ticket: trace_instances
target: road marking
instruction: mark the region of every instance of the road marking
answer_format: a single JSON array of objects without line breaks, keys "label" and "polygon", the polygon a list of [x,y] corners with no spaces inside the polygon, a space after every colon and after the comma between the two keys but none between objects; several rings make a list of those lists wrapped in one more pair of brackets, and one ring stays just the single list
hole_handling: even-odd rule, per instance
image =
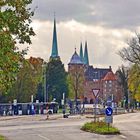
[{"label": "road marking", "polygon": [[126,139],[126,136],[122,135],[119,136],[122,137],[124,139]]},{"label": "road marking", "polygon": [[45,139],[46,140],[51,140],[46,137],[39,134],[38,136],[41,138]]}]

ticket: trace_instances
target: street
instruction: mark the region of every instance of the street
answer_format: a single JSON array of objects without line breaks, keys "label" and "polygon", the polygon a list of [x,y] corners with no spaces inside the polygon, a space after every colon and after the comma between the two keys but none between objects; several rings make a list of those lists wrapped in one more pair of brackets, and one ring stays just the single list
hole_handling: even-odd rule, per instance
[{"label": "street", "polygon": [[114,123],[114,124],[118,129],[119,127],[119,129],[123,134],[123,135],[127,137],[127,140],[139,140],[140,138],[140,113],[132,113],[130,114],[126,114],[115,116]]},{"label": "street", "polygon": [[76,139],[83,140],[87,140],[85,139],[92,140],[103,140],[101,139],[108,140],[124,140],[122,139],[130,140],[134,139],[135,140],[139,140],[140,134],[140,118],[140,113],[134,113],[132,114],[126,114],[114,116],[114,125],[120,129],[122,134],[120,135],[99,135],[87,132],[84,132],[80,130],[80,128],[85,122],[93,120],[92,118],[85,118],[84,116],[80,116],[70,117],[65,119],[61,117],[48,120],[44,119],[47,117],[45,115],[39,116],[22,116],[15,118],[5,119],[1,119],[0,122],[0,134],[4,135],[5,136],[10,140],[57,140],[65,140],[63,139],[70,140],[78,140]]}]

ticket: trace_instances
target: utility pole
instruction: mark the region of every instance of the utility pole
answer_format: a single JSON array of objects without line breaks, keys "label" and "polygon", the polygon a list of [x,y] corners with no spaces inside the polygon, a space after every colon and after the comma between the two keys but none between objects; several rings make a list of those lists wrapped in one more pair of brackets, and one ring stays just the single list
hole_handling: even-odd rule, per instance
[{"label": "utility pole", "polygon": [[44,103],[46,103],[46,65],[44,63],[43,69],[44,73],[43,71],[44,81]]},{"label": "utility pole", "polygon": [[46,96],[46,102],[48,102],[48,93],[49,85],[47,85],[47,89]]}]

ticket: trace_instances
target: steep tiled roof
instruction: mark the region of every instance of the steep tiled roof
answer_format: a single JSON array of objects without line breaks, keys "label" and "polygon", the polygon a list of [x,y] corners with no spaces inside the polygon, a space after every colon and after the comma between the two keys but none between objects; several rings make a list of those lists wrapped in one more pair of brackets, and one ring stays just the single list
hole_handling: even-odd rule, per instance
[{"label": "steep tiled roof", "polygon": [[112,81],[116,80],[116,78],[115,74],[111,71],[109,71],[105,76],[103,79],[103,80],[107,81],[111,80]]}]

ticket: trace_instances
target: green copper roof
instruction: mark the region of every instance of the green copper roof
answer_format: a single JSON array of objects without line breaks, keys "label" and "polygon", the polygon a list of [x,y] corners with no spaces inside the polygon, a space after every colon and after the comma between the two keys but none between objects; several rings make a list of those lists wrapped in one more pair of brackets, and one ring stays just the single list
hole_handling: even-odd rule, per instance
[{"label": "green copper roof", "polygon": [[83,51],[82,44],[81,42],[80,49],[80,57],[82,62],[84,62]]},{"label": "green copper roof", "polygon": [[87,47],[87,42],[86,40],[85,45],[84,58],[84,63],[85,65],[89,65],[88,50]]},{"label": "green copper roof", "polygon": [[53,40],[52,47],[51,58],[55,58],[59,57],[58,54],[57,40],[57,36],[56,27],[56,22],[54,18],[54,23],[53,36]]}]

